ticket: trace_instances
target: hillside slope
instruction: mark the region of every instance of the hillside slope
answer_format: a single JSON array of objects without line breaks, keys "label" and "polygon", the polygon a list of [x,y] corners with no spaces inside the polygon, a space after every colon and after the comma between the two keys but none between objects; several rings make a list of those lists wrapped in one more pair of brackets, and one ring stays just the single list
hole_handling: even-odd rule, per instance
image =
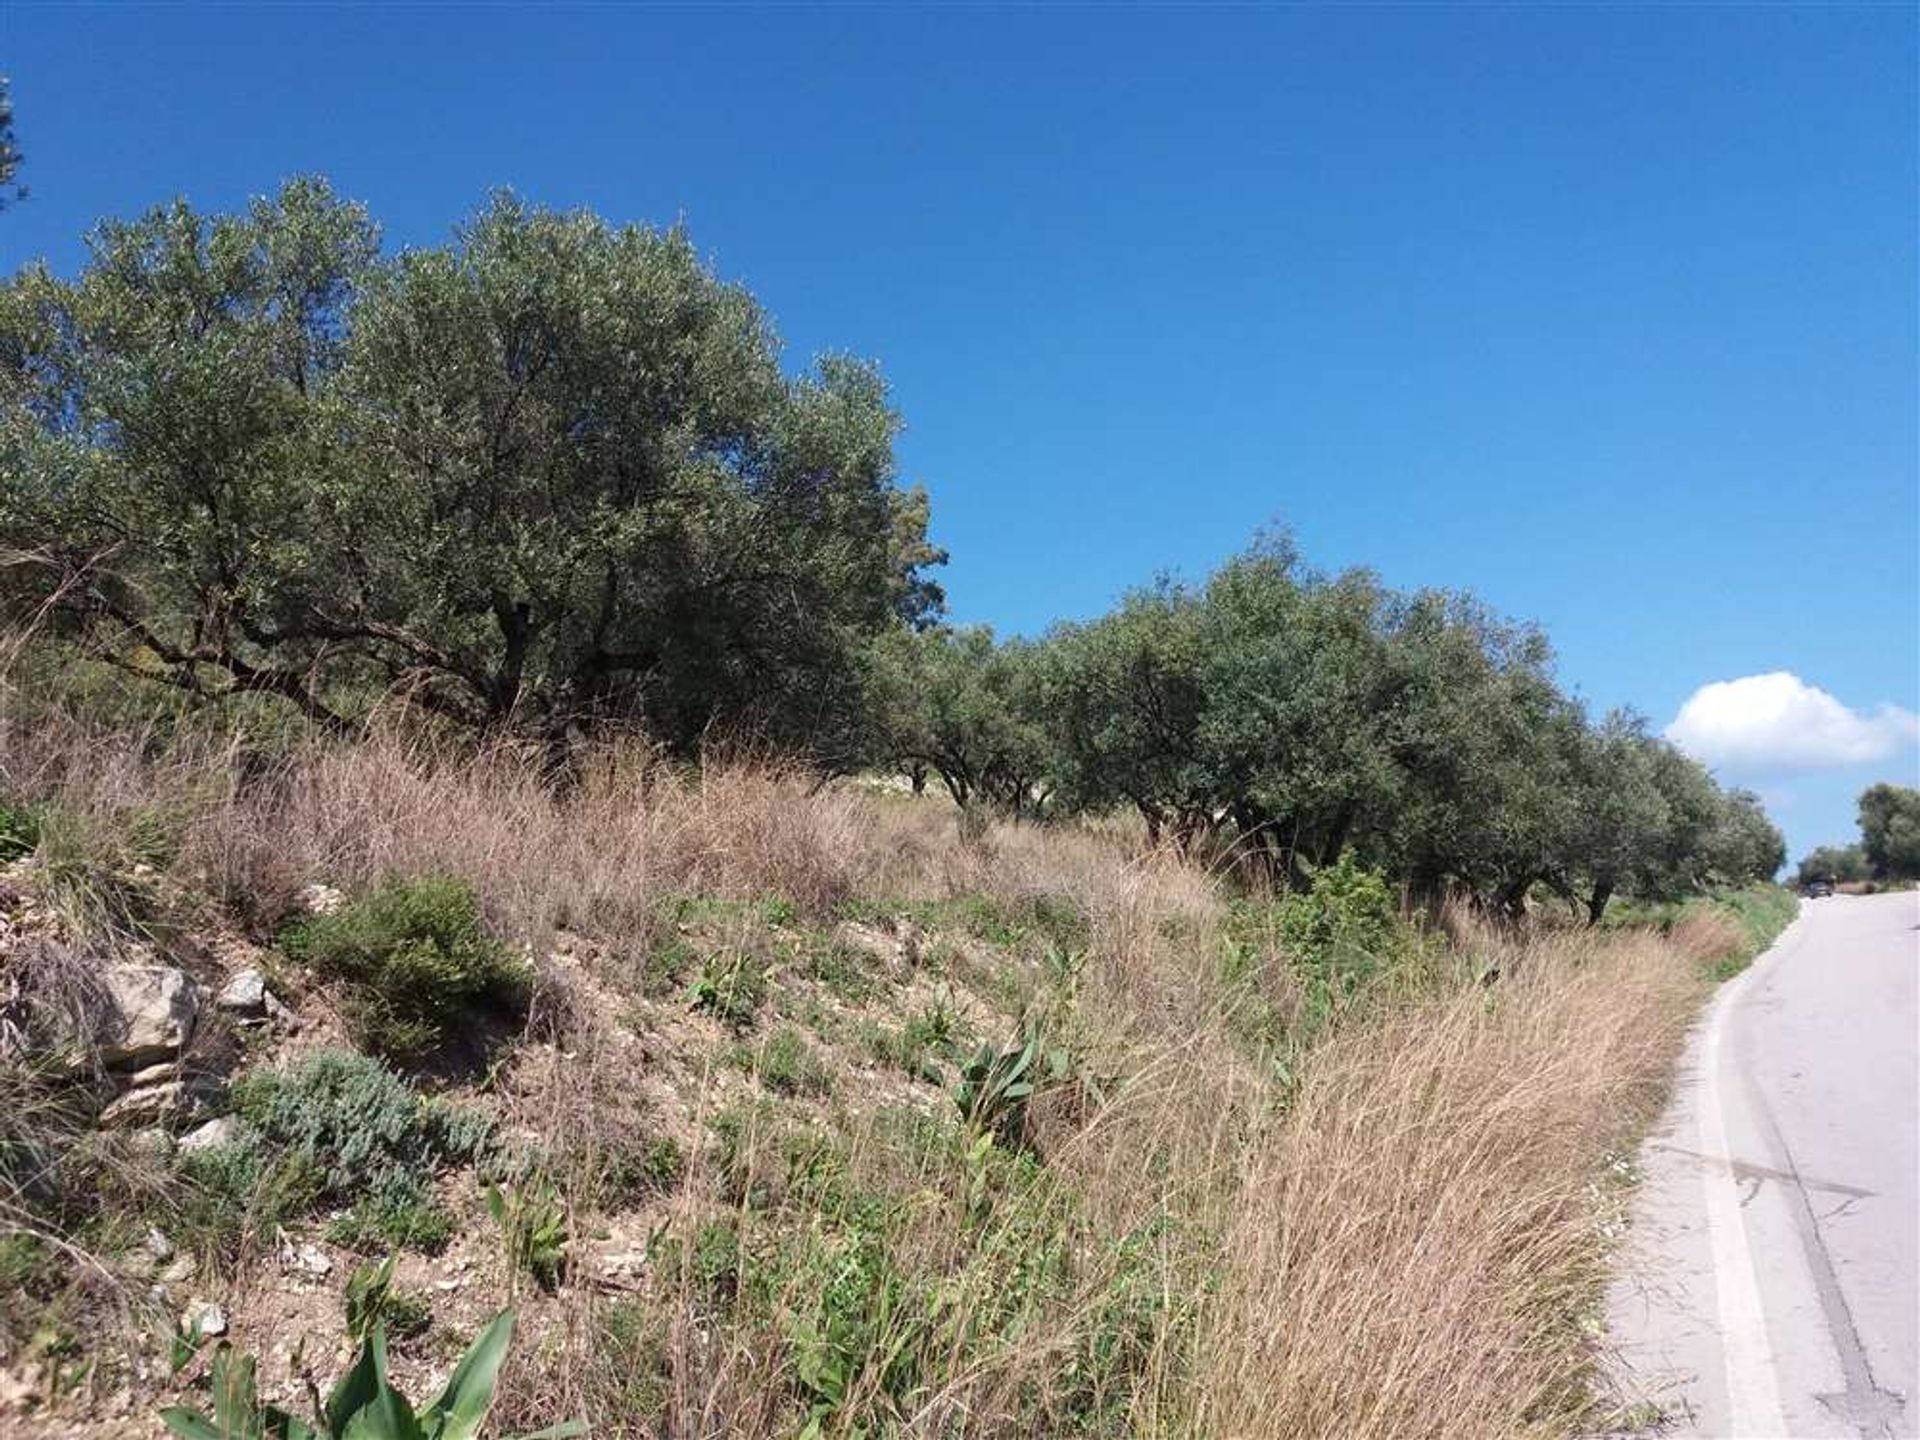
[{"label": "hillside slope", "polygon": [[741,766],[689,774],[610,750],[560,794],[510,752],[455,759],[388,737],[300,750],[263,769],[234,748],[43,726],[9,733],[0,967],[7,990],[1,1263],[14,1302],[0,1318],[0,1425],[15,1435],[159,1434],[158,1406],[201,1394],[220,1340],[259,1356],[262,1392],[292,1402],[347,1367],[350,1316],[384,1318],[399,1388],[426,1394],[494,1312],[515,1308],[520,1332],[500,1382],[491,1435],[580,1417],[595,1435],[1555,1435],[1591,1422],[1589,1328],[1631,1144],[1654,1110],[1710,963],[1745,943],[1709,914],[1658,930],[1414,928],[1366,872],[1337,866],[1309,896],[1268,902],[1104,825],[960,827],[946,804]]}]

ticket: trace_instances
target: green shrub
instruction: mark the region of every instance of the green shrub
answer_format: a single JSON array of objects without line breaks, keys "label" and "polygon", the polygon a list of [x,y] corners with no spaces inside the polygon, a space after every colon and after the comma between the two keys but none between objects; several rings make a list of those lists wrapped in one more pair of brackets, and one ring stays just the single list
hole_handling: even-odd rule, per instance
[{"label": "green shrub", "polygon": [[392,1247],[399,1247],[430,1255],[439,1254],[453,1238],[453,1219],[441,1205],[429,1198],[410,1200],[392,1198],[378,1201],[362,1200],[328,1223],[325,1236],[334,1244],[366,1253]]},{"label": "green shrub", "polygon": [[1321,976],[1337,979],[1363,978],[1393,959],[1403,945],[1403,925],[1393,895],[1381,873],[1357,865],[1349,851],[1313,876],[1309,890],[1286,896],[1278,908],[1278,926],[1281,942],[1298,965]]},{"label": "green shrub", "polygon": [[185,1182],[176,1207],[174,1227],[178,1241],[220,1267],[234,1264],[243,1254],[270,1246],[280,1228],[317,1208],[325,1192],[324,1175],[308,1155],[282,1152],[262,1143],[258,1136],[249,1135],[229,1144],[182,1157],[180,1171]]},{"label": "green shrub", "polygon": [[[442,1166],[473,1161],[487,1143],[488,1126],[482,1116],[421,1098],[404,1079],[372,1057],[338,1049],[318,1051],[284,1073],[260,1072],[235,1082],[234,1107],[252,1130],[242,1146],[258,1149],[261,1166],[282,1166],[292,1160],[311,1173],[314,1193],[307,1208],[322,1202],[353,1206],[328,1232],[340,1243],[365,1245],[377,1240],[429,1250],[444,1244],[450,1228],[432,1198],[432,1178]],[[216,1162],[225,1165],[245,1164],[242,1155]]]},{"label": "green shrub", "polygon": [[793,1096],[802,1095],[825,1095],[831,1088],[831,1077],[825,1066],[797,1030],[790,1026],[783,1026],[764,1041],[753,1058],[752,1070],[764,1086],[778,1094]]},{"label": "green shrub", "polygon": [[[164,1425],[183,1440],[271,1440],[304,1436],[324,1440],[475,1440],[491,1406],[496,1382],[513,1334],[514,1313],[505,1310],[480,1332],[456,1366],[441,1393],[417,1411],[388,1381],[384,1330],[376,1324],[361,1342],[354,1364],[308,1420],[258,1400],[255,1356],[240,1355],[224,1343],[215,1354],[211,1370],[211,1417],[191,1407],[171,1406],[159,1412]],[[557,1440],[586,1433],[583,1424],[563,1421],[522,1440]]]},{"label": "green shrub", "polygon": [[767,993],[768,975],[764,966],[751,955],[736,953],[709,959],[688,989],[688,998],[694,1008],[712,1014],[738,1031],[750,1028]]},{"label": "green shrub", "polygon": [[335,911],[298,923],[282,935],[282,949],[324,977],[344,982],[350,988],[350,1008],[361,1042],[373,1052],[400,1058],[415,1058],[441,1045],[473,1012],[490,1012],[509,1018],[524,1017],[530,986],[529,967],[483,930],[477,899],[467,883],[449,877],[431,876],[392,882]]},{"label": "green shrub", "polygon": [[37,810],[29,806],[0,802],[0,863],[6,863],[32,853],[40,843],[40,818]]}]

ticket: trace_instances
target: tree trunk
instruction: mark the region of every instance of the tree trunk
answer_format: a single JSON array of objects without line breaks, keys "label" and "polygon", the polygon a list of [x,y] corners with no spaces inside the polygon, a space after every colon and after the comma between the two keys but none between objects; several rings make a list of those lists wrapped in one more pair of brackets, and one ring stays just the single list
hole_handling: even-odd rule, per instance
[{"label": "tree trunk", "polygon": [[1613,881],[1601,881],[1596,883],[1587,905],[1588,924],[1597,926],[1601,921],[1608,903],[1614,891]]},{"label": "tree trunk", "polygon": [[1538,877],[1530,874],[1517,877],[1501,888],[1498,897],[1498,909],[1508,920],[1517,922],[1525,918],[1527,894]]}]

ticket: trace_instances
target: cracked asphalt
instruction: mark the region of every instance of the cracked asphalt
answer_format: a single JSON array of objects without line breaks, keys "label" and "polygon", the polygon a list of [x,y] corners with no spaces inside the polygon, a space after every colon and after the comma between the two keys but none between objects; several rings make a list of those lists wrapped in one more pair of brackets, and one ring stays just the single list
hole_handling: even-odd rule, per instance
[{"label": "cracked asphalt", "polygon": [[1905,1437],[1920,1430],[1920,1002],[1920,895],[1908,893],[1811,901],[1773,949],[1719,993],[1691,1040],[1671,1106],[1642,1149],[1633,1225],[1608,1301],[1612,1378],[1626,1417],[1655,1433],[1726,1437]]}]

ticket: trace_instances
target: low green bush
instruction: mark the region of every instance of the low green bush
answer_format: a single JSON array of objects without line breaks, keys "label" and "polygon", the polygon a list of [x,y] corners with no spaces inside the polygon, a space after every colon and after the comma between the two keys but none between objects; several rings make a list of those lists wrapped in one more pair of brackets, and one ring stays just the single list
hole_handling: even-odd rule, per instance
[{"label": "low green bush", "polygon": [[783,1025],[764,1041],[752,1057],[752,1069],[762,1084],[777,1094],[790,1096],[827,1094],[831,1087],[831,1076],[819,1057],[795,1028]]},{"label": "low green bush", "polygon": [[416,1059],[443,1044],[474,1012],[490,1012],[506,1018],[524,1017],[530,990],[530,967],[485,932],[475,894],[465,882],[450,877],[428,876],[394,881],[329,914],[314,917],[289,928],[281,937],[282,950],[326,978],[342,981],[349,987],[351,1013],[362,1044],[376,1053],[402,1059]]},{"label": "low green bush", "polygon": [[218,1268],[230,1267],[248,1253],[257,1253],[272,1244],[278,1230],[319,1206],[325,1189],[322,1173],[309,1157],[263,1144],[257,1136],[249,1135],[232,1143],[181,1157],[180,1172],[184,1181],[172,1221],[176,1241]]},{"label": "low green bush", "polygon": [[[267,1440],[271,1437],[305,1437],[320,1440],[475,1440],[491,1407],[497,1378],[511,1341],[515,1313],[504,1311],[479,1333],[455,1367],[442,1392],[418,1410],[390,1385],[384,1328],[375,1324],[360,1344],[354,1363],[307,1420],[258,1398],[255,1358],[223,1345],[216,1351],[210,1370],[210,1414],[183,1405],[164,1408],[158,1417],[180,1440]],[[551,1426],[522,1440],[555,1440],[585,1434],[585,1425],[570,1421]]]},{"label": "low green bush", "polygon": [[351,1206],[328,1230],[331,1239],[360,1249],[397,1244],[432,1252],[449,1239],[452,1223],[434,1202],[431,1182],[442,1167],[474,1161],[488,1142],[485,1117],[422,1098],[403,1078],[373,1058],[346,1050],[322,1050],[283,1073],[258,1072],[234,1084],[233,1105],[247,1126],[234,1142],[187,1158],[182,1167],[193,1185],[189,1219],[215,1252],[233,1254],[244,1241],[270,1235],[274,1226],[328,1204]]},{"label": "low green bush", "polygon": [[1286,896],[1279,904],[1277,918],[1279,939],[1297,966],[1336,982],[1363,979],[1389,962],[1404,948],[1405,934],[1398,907],[1383,875],[1358,864],[1349,852],[1314,874],[1307,889]]},{"label": "low green bush", "polygon": [[751,1028],[768,989],[768,975],[765,965],[754,956],[742,953],[709,958],[689,987],[688,998],[695,1009],[708,1012],[740,1032]]},{"label": "low green bush", "polygon": [[40,830],[40,815],[34,807],[20,804],[0,803],[0,863],[10,862],[32,853],[39,844]]}]

